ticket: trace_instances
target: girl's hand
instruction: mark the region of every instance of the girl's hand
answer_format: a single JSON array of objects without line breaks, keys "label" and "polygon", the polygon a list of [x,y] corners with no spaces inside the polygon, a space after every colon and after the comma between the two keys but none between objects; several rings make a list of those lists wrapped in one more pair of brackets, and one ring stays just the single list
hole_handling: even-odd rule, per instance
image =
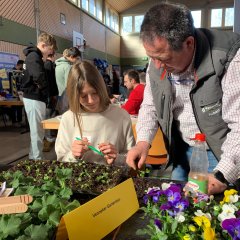
[{"label": "girl's hand", "polygon": [[118,153],[116,148],[113,144],[109,143],[100,143],[98,147],[100,151],[104,154],[104,158],[105,158],[108,164],[112,164],[116,158]]},{"label": "girl's hand", "polygon": [[82,140],[74,140],[74,142],[72,144],[72,149],[71,147],[72,153],[75,157],[80,158],[84,155],[85,152],[89,150],[88,147],[88,145],[89,143],[87,138],[83,138]]}]

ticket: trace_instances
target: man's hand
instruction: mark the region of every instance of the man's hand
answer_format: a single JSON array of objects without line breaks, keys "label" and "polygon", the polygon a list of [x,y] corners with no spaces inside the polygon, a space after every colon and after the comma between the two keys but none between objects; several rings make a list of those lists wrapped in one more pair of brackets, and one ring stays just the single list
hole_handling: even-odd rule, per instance
[{"label": "man's hand", "polygon": [[221,182],[215,178],[213,174],[209,174],[208,183],[208,194],[210,195],[214,194],[221,193],[227,188],[227,185]]},{"label": "man's hand", "polygon": [[[128,152],[126,162],[129,166],[135,170],[140,169],[141,169],[146,160],[150,146],[151,145],[147,142],[141,141],[143,142],[139,142]],[[136,166],[136,162],[138,162],[137,164]]]}]

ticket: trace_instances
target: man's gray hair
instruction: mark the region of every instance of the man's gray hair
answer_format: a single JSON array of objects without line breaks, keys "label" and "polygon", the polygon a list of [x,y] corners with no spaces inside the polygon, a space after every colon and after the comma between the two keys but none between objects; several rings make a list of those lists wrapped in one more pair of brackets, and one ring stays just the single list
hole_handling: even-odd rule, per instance
[{"label": "man's gray hair", "polygon": [[154,6],[148,10],[141,25],[140,36],[143,42],[152,43],[155,39],[157,37],[165,38],[169,43],[173,50],[179,50],[182,48],[182,44],[186,39],[186,38],[190,36],[194,36],[195,29],[191,12],[186,6],[179,4],[174,4],[163,2],[155,6]]}]

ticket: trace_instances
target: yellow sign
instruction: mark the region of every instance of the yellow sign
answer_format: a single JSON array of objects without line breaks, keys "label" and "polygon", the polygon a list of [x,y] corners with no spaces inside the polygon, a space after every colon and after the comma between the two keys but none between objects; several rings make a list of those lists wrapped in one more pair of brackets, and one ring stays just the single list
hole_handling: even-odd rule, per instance
[{"label": "yellow sign", "polygon": [[4,79],[8,78],[7,74],[6,69],[0,69],[0,78]]},{"label": "yellow sign", "polygon": [[[139,205],[134,186],[132,179],[131,178],[104,193],[62,217],[57,233],[56,240],[63,240],[67,239],[72,240],[86,239],[97,240],[101,239],[116,228],[125,221],[131,216],[139,209]],[[65,224],[66,228],[63,228]]]},{"label": "yellow sign", "polygon": [[2,88],[5,89],[10,89],[10,85],[9,80],[2,80]]}]

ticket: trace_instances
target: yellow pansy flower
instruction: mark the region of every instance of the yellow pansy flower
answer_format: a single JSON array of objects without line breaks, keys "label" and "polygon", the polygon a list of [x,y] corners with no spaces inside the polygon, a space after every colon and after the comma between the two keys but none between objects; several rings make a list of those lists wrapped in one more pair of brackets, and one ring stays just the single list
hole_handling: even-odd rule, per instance
[{"label": "yellow pansy flower", "polygon": [[204,230],[203,237],[204,235],[204,240],[215,240],[216,239],[215,234],[214,228],[213,230],[211,227],[206,227]]},{"label": "yellow pansy flower", "polygon": [[211,225],[210,220],[205,216],[197,216],[193,218],[193,219],[199,227],[205,228],[209,228]]},{"label": "yellow pansy flower", "polygon": [[196,227],[195,226],[191,224],[190,226],[189,224],[189,230],[192,232],[196,232]]},{"label": "yellow pansy flower", "polygon": [[234,195],[238,193],[238,191],[234,189],[229,189],[231,190],[225,190],[224,192],[224,196],[223,201],[220,202],[221,205],[225,203],[229,203],[230,201],[230,196]]},{"label": "yellow pansy flower", "polygon": [[184,236],[183,239],[184,240],[191,240],[191,236],[188,234]]}]

